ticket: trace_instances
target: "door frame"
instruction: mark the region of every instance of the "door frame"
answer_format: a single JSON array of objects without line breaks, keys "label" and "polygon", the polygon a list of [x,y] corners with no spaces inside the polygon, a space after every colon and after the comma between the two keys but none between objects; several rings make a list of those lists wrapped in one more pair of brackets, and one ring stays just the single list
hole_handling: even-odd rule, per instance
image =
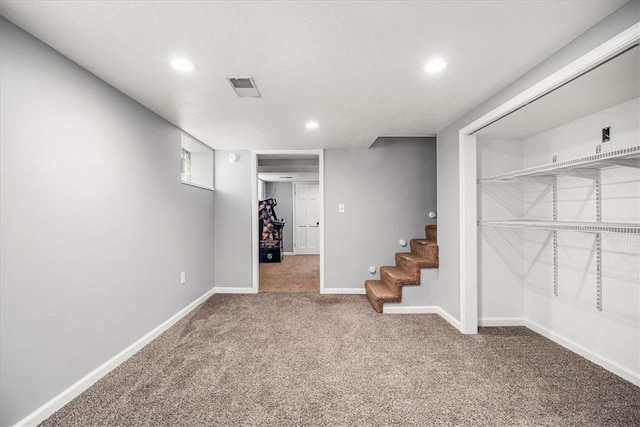
[{"label": "door frame", "polygon": [[576,78],[640,41],[640,22],[628,28],[532,86],[459,130],[458,152],[459,182],[459,244],[460,322],[455,325],[463,334],[474,334],[478,332],[477,233],[477,177],[476,168],[477,160],[475,132]]},{"label": "door frame", "polygon": [[[292,221],[293,239],[293,251],[294,255],[298,254],[296,250],[297,247],[296,242],[296,236],[295,234],[297,230],[297,223],[296,208],[297,204],[296,195],[296,186],[302,184],[319,184],[319,182],[307,181],[294,181],[292,186],[293,198],[293,217]],[[318,208],[320,211],[320,203]],[[319,221],[320,219],[320,215],[318,215]],[[317,190],[320,192],[320,189]],[[320,212],[317,213],[320,214]]]},{"label": "door frame", "polygon": [[324,281],[325,244],[324,198],[324,149],[311,149],[309,150],[252,150],[251,159],[251,164],[252,178],[251,182],[252,194],[251,200],[252,224],[252,293],[258,293],[259,289],[259,255],[258,228],[256,224],[258,223],[258,190],[257,186],[258,174],[258,156],[272,154],[285,155],[293,157],[300,156],[317,155],[319,163],[319,175],[318,179],[319,189],[319,234],[320,284],[320,294],[324,293],[325,284]]}]

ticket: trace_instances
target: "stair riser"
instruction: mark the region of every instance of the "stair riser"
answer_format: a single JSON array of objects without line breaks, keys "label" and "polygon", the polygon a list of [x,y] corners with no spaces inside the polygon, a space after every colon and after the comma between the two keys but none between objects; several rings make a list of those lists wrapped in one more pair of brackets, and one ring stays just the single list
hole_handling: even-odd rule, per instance
[{"label": "stair riser", "polygon": [[416,270],[417,271],[423,268],[432,268],[435,266],[434,262],[429,260],[425,258],[423,260],[419,261],[414,260],[405,258],[402,253],[397,253],[395,256],[396,266],[400,268],[408,271],[412,271]]},{"label": "stair riser", "polygon": [[431,265],[437,265],[438,261],[438,246],[434,244],[426,243],[422,240],[414,239],[410,241],[410,246],[412,253],[425,258],[429,261]]},{"label": "stair riser", "polygon": [[409,271],[416,271],[420,269],[420,267],[416,265],[417,264],[406,259],[401,257],[396,254],[395,260],[396,262],[396,266],[404,270]]},{"label": "stair riser", "polygon": [[366,292],[371,304],[373,305],[375,311],[379,313],[382,313],[384,301],[380,300],[376,298],[371,293],[368,288],[366,288]]},{"label": "stair riser", "polygon": [[383,312],[383,304],[385,302],[377,298],[373,295],[372,294],[368,287],[366,287],[366,292],[369,299],[376,312],[381,313]]},{"label": "stair riser", "polygon": [[387,273],[386,275],[382,269],[380,272],[380,279],[395,293],[401,293],[401,289],[402,285],[391,279],[388,275]]},{"label": "stair riser", "polygon": [[426,239],[430,241],[437,242],[437,226],[433,225],[429,225],[425,226],[425,233]]},{"label": "stair riser", "polygon": [[419,271],[412,273],[411,277],[403,280],[398,279],[394,277],[386,271],[383,266],[380,272],[381,279],[388,287],[396,292],[401,293],[401,288],[405,285],[418,285],[420,282],[420,276]]},{"label": "stair riser", "polygon": [[381,313],[383,312],[383,304],[386,302],[399,302],[401,299],[401,294],[393,295],[383,295],[385,296],[376,295],[373,289],[375,283],[380,281],[371,280],[373,281],[366,281],[365,284],[366,293],[368,297],[376,312]]}]

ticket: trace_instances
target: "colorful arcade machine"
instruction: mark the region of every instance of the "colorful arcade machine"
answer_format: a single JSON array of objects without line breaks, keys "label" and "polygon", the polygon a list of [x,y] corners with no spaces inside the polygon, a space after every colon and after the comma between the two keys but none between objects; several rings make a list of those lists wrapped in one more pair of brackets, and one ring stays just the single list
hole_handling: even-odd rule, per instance
[{"label": "colorful arcade machine", "polygon": [[265,200],[259,201],[259,225],[260,245],[259,249],[260,253],[260,262],[270,263],[277,262],[281,262],[283,258],[282,251],[282,237],[283,229],[286,223],[282,220],[278,220],[275,211],[275,207],[277,203],[276,199],[271,198]]}]

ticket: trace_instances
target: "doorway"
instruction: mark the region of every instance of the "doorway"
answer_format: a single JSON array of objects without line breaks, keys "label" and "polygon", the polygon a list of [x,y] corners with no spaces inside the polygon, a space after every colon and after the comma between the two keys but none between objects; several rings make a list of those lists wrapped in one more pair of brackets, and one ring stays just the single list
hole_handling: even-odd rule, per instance
[{"label": "doorway", "polygon": [[[254,208],[252,209],[255,227],[253,233],[253,292],[322,292],[324,288],[323,255],[323,150],[297,150],[283,151],[253,151],[253,194]],[[259,213],[259,201],[268,201],[275,213],[275,219],[282,225],[280,252],[276,251],[269,260],[265,258],[265,242],[260,239],[267,235],[263,230]]]}]

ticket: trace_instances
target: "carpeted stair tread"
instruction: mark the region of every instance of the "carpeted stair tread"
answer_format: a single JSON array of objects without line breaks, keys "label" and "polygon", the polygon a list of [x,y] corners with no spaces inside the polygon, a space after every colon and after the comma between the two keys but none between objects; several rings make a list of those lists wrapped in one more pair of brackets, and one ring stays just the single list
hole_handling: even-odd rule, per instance
[{"label": "carpeted stair tread", "polygon": [[384,302],[400,302],[402,298],[402,287],[406,285],[421,285],[421,268],[438,268],[439,262],[439,251],[437,243],[437,225],[425,225],[425,239],[410,239],[410,253],[399,252],[395,254],[396,266],[384,266],[379,268],[380,280],[365,280],[366,293],[376,312],[382,313]]},{"label": "carpeted stair tread", "polygon": [[415,254],[429,259],[434,262],[437,262],[438,258],[438,247],[437,243],[429,240],[423,239],[411,239],[410,244],[411,252]]},{"label": "carpeted stair tread", "polygon": [[401,300],[401,294],[392,290],[380,280],[367,280],[365,283],[366,292],[376,311],[382,314],[383,308],[383,302],[397,302]]},{"label": "carpeted stair tread", "polygon": [[418,270],[424,268],[437,268],[438,264],[431,259],[412,253],[396,253],[395,255],[396,265],[401,268],[406,270],[411,269]]},{"label": "carpeted stair tread", "polygon": [[385,284],[391,288],[400,288],[404,285],[416,285],[420,283],[420,271],[409,271],[393,266],[384,266],[380,268],[380,273],[381,279]]},{"label": "carpeted stair tread", "polygon": [[416,244],[427,247],[432,247],[437,246],[437,243],[433,241],[427,239],[419,238],[413,238],[415,239],[411,239],[410,242],[415,242],[415,244]]}]

